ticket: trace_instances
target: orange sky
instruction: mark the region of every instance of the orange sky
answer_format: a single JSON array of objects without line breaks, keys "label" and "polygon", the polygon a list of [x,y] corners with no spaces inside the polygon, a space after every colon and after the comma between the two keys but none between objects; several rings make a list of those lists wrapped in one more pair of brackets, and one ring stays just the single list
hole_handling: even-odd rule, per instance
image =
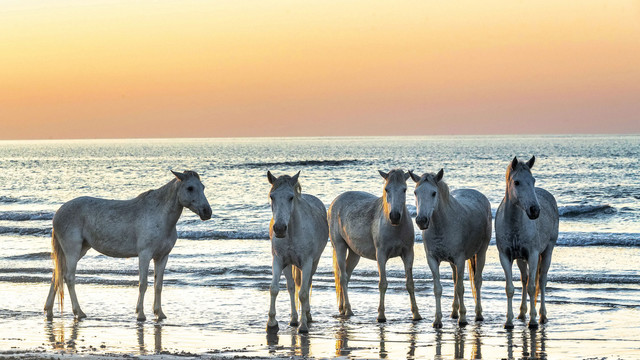
[{"label": "orange sky", "polygon": [[4,0],[0,12],[0,139],[162,137],[379,135],[570,133],[640,133],[640,1],[376,1],[279,1],[239,0],[151,2]]}]

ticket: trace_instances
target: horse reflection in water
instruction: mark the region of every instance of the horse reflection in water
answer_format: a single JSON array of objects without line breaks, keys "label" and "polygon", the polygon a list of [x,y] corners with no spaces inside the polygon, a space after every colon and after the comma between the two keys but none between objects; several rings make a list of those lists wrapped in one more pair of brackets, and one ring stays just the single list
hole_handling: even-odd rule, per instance
[{"label": "horse reflection in water", "polygon": [[[465,357],[465,350],[467,338],[467,328],[457,327],[454,331],[453,336],[454,354],[453,358],[457,359],[461,358],[478,359],[482,359],[481,349],[482,343],[482,334],[481,329],[478,325],[473,333],[473,342],[471,345],[471,353],[469,357]],[[445,345],[448,341],[443,341],[443,335],[444,333],[441,329],[436,330],[435,342],[436,350],[435,359],[443,359],[450,358],[450,356],[443,356],[442,353],[443,342]]]},{"label": "horse reflection in water", "polygon": [[45,333],[47,336],[51,345],[52,349],[57,350],[76,351],[76,345],[79,333],[79,321],[74,318],[68,340],[66,336],[64,322],[62,321],[54,323],[50,322],[45,322]]},{"label": "horse reflection in water", "polygon": [[[307,334],[303,334],[297,335],[294,333],[291,334],[291,340],[290,353],[285,356],[308,358],[310,355],[310,339]],[[276,356],[276,355],[280,356],[283,354],[278,354],[277,351],[282,348],[279,344],[280,339],[278,333],[274,332],[268,332],[266,337],[269,350],[269,354]]]},{"label": "horse reflection in water", "polygon": [[[144,355],[148,353],[146,348],[145,341],[145,327],[143,323],[137,323],[137,335],[139,351],[140,355]],[[162,324],[156,323],[154,326],[154,353],[159,353],[163,350],[162,343]]]},{"label": "horse reflection in water", "polygon": [[[546,348],[546,332],[544,328],[539,329],[541,330],[533,329],[523,329],[521,334],[522,344],[521,343],[522,351],[522,358],[529,359],[547,359]],[[514,348],[514,331],[507,331],[508,358],[514,358],[513,350]]]}]

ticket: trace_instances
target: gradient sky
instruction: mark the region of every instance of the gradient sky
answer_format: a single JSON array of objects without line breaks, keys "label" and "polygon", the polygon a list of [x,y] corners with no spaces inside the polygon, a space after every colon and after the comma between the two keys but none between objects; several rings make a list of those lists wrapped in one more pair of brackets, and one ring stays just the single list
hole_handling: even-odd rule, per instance
[{"label": "gradient sky", "polygon": [[486,134],[573,133],[640,133],[640,1],[379,1],[375,0],[311,1],[218,0],[214,1],[50,1],[4,0],[0,6],[0,139],[277,136]]}]

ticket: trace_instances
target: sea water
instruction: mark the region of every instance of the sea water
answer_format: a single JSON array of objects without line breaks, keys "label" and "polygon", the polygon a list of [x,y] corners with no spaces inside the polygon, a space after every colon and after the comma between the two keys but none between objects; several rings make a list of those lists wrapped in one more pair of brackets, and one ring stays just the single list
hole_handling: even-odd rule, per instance
[{"label": "sea water", "polygon": [[[163,305],[169,325],[144,328],[136,325],[134,312],[138,278],[137,259],[112,259],[91,250],[78,264],[77,292],[89,323],[100,318],[101,324],[53,323],[35,330],[43,336],[26,342],[34,346],[43,343],[65,331],[73,337],[73,327],[84,327],[87,335],[103,324],[109,329],[120,326],[137,334],[120,342],[122,351],[141,351],[140,335],[160,332],[166,343],[154,349],[161,352],[172,339],[178,339],[171,349],[195,351],[220,351],[204,343],[183,341],[193,329],[223,333],[263,334],[268,309],[271,260],[268,226],[271,215],[266,172],[294,175],[299,170],[303,192],[317,196],[328,206],[339,193],[355,189],[381,195],[383,182],[377,170],[410,169],[419,174],[444,169],[444,179],[452,189],[473,188],[488,196],[494,214],[505,193],[505,170],[514,156],[526,161],[533,155],[537,156],[533,171],[537,184],[555,195],[560,213],[560,233],[548,278],[547,306],[551,325],[543,331],[511,334],[511,341],[526,343],[540,353],[541,340],[579,342],[613,333],[623,355],[640,349],[634,338],[640,335],[637,325],[621,329],[617,319],[640,315],[640,135],[621,136],[507,136],[197,139],[20,141],[0,141],[0,320],[15,325],[21,318],[24,332],[44,317],[41,311],[51,279],[52,263],[50,259],[51,221],[58,206],[80,195],[125,200],[171,181],[171,171],[193,170],[199,172],[214,214],[210,221],[203,222],[186,208],[177,225],[179,240],[167,264]],[[500,332],[506,311],[503,276],[493,238],[484,272],[483,301],[486,323],[460,330],[453,320],[445,324],[445,333],[431,330],[434,308],[432,283],[421,242],[420,231],[415,227],[416,257],[414,268],[418,305],[425,321],[412,324],[401,262],[392,258],[388,268],[389,285],[386,310],[389,323],[384,326],[375,325],[378,275],[375,262],[361,259],[350,284],[350,296],[356,316],[349,320],[338,319],[329,242],[313,281],[312,310],[314,317],[310,338],[290,338],[283,349],[306,349],[309,356],[384,357],[398,340],[403,346],[402,354],[423,350],[438,354],[433,344],[452,344],[447,353],[465,342],[477,352],[478,342],[493,349],[509,342],[509,334]],[[443,312],[448,310],[453,296],[450,268],[444,263],[440,271],[444,280]],[[278,318],[283,329],[288,322],[288,298],[284,286],[278,299]],[[466,305],[471,320],[474,306],[467,280]],[[285,356],[272,341],[259,350]],[[415,216],[413,191],[407,191],[408,212]],[[597,332],[579,336],[582,324]],[[519,310],[519,289],[514,298],[514,312]],[[63,319],[71,319],[68,298]],[[153,291],[148,291],[146,304],[153,300]],[[184,336],[170,337],[170,332],[184,332]],[[146,307],[148,318],[152,318],[151,305]]]}]

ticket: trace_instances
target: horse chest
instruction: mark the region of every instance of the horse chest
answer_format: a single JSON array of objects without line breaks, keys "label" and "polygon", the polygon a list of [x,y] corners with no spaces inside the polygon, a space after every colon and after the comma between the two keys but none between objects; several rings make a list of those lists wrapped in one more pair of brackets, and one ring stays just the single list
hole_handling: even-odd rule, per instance
[{"label": "horse chest", "polygon": [[300,256],[301,258],[301,251],[292,243],[288,239],[284,238],[276,238],[274,237],[272,241],[272,250],[274,256],[278,256],[282,260],[284,264],[293,264],[297,266],[301,265]]}]

